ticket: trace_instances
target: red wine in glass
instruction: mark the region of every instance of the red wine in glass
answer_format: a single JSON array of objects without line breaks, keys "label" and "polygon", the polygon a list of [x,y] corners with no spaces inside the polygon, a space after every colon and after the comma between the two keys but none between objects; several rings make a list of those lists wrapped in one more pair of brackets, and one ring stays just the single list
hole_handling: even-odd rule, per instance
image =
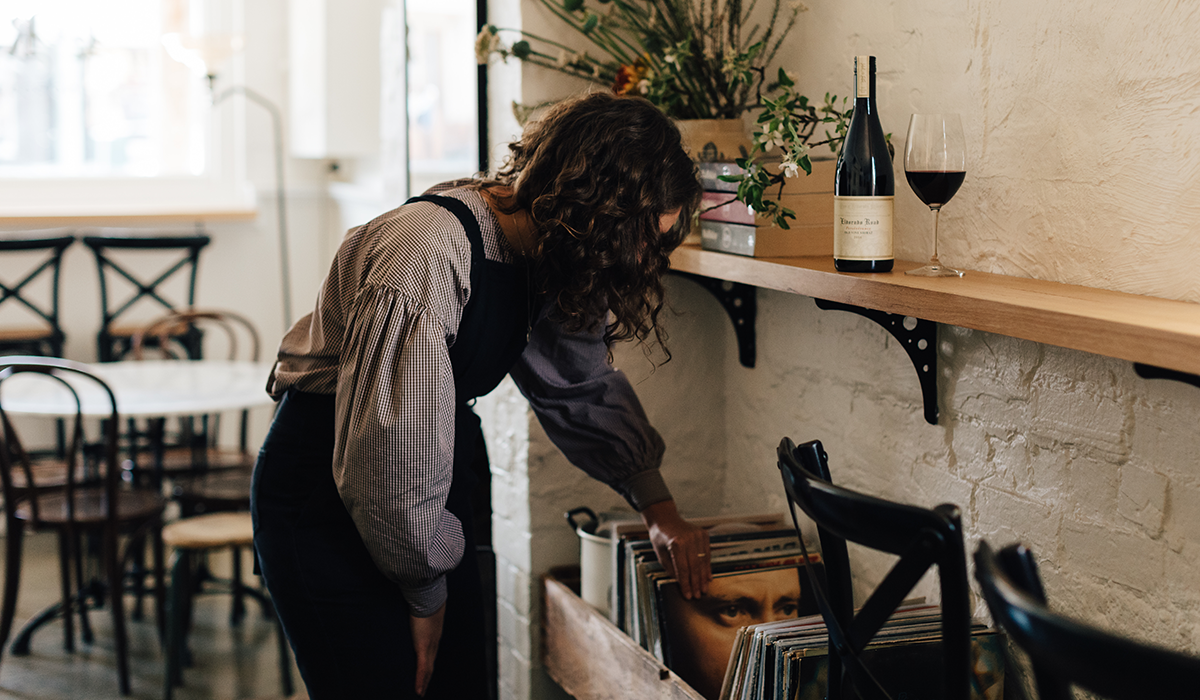
[{"label": "red wine in glass", "polygon": [[929,207],[940,207],[950,200],[958,190],[965,178],[965,171],[906,171],[906,177],[910,186],[920,199]]},{"label": "red wine in glass", "polygon": [[955,114],[913,114],[910,120],[905,149],[905,175],[912,190],[933,212],[932,241],[933,252],[929,264],[910,271],[905,274],[931,277],[962,276],[962,272],[942,265],[938,257],[937,227],[940,209],[955,195],[965,179],[965,144],[960,117]]}]

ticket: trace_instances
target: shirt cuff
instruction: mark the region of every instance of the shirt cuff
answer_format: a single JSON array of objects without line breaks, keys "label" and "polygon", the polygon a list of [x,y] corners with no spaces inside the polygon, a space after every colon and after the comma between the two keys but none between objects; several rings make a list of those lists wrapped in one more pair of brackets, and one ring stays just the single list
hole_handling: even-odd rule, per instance
[{"label": "shirt cuff", "polygon": [[442,575],[429,584],[422,586],[401,586],[401,590],[404,597],[409,604],[411,615],[415,617],[429,617],[436,613],[445,603],[447,599],[447,590],[446,577]]},{"label": "shirt cuff", "polygon": [[638,473],[615,485],[616,490],[623,496],[634,510],[638,512],[649,506],[662,501],[671,500],[672,496],[662,477],[659,469],[653,468]]}]

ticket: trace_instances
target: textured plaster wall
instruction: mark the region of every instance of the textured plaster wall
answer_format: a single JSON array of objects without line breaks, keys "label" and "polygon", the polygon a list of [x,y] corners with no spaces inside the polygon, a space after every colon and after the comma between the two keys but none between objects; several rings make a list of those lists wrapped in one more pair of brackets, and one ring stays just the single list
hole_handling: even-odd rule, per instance
[{"label": "textured plaster wall", "polygon": [[[923,507],[951,501],[962,507],[970,552],[981,537],[999,545],[1022,539],[1036,552],[1054,606],[1143,639],[1200,653],[1200,432],[1200,391],[1187,385],[1139,379],[1126,362],[955,327],[942,327],[939,342],[941,422],[925,424],[915,370],[895,341],[879,327],[850,313],[818,311],[809,298],[760,290],[757,368],[740,367],[729,322],[711,297],[687,281],[673,280],[668,289],[681,316],[669,320],[675,360],[650,375],[637,349],[619,348],[617,362],[634,376],[648,412],[667,438],[666,474],[683,508],[696,514],[782,508],[784,503],[772,453],[781,436],[824,441],[837,482]],[[1105,3],[972,0],[808,0],[809,8],[779,58],[809,95],[849,92],[855,53],[877,55],[882,122],[902,154],[908,115],[916,110],[961,112],[969,144],[967,181],[942,215],[941,253],[944,261],[965,268],[1200,302],[1195,239],[1200,228],[1200,43],[1200,4],[1185,2],[1117,0]],[[536,650],[537,573],[576,556],[561,511],[583,502],[601,509],[621,502],[570,469],[529,419],[528,516],[529,648]],[[921,259],[929,254],[929,213],[906,187],[898,165],[896,252],[900,258]],[[527,67],[518,79],[527,102],[568,94],[575,86]],[[853,564],[864,581],[878,580],[890,565],[887,559],[856,550]],[[555,30],[532,1],[520,8],[538,32]],[[936,598],[935,586],[926,580],[920,592]],[[528,678],[539,678],[535,650]]]},{"label": "textured plaster wall", "polygon": [[[967,183],[943,212],[942,259],[976,269],[1200,302],[1200,290],[1194,270],[1200,255],[1193,243],[1196,222],[1200,219],[1200,133],[1195,116],[1200,106],[1200,46],[1195,41],[1200,5],[1175,1],[1055,2],[975,0],[851,0],[844,2],[814,1],[779,56],[779,64],[800,75],[800,88],[811,95],[850,93],[855,52],[877,55],[879,104],[883,126],[902,150],[909,113],[959,111],[969,143]],[[897,192],[897,255],[917,260],[929,254],[927,211],[902,183]]]}]

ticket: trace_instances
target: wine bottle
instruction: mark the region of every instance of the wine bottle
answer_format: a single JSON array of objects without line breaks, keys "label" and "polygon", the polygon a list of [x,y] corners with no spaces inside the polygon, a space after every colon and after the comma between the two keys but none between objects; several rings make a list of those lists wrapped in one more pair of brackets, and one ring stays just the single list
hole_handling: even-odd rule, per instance
[{"label": "wine bottle", "polygon": [[895,180],[888,146],[877,114],[875,56],[855,56],[856,99],[852,118],[836,165],[834,209],[835,220],[834,241],[834,261],[836,270],[847,272],[888,272],[894,267],[892,233]]}]

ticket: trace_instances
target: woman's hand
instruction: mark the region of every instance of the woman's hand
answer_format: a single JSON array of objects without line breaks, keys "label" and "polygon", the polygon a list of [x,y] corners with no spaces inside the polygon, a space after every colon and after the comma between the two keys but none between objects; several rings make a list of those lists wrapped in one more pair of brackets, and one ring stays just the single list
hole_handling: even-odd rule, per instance
[{"label": "woman's hand", "polygon": [[709,539],[706,531],[685,521],[679,515],[673,499],[650,505],[641,511],[640,515],[649,532],[657,557],[668,573],[678,580],[684,597],[688,599],[697,598],[706,593],[712,577],[711,569]]},{"label": "woman's hand", "polygon": [[410,615],[410,626],[413,643],[417,659],[415,689],[418,696],[424,696],[432,675],[438,647],[442,634],[445,611],[445,603],[439,610],[429,617],[418,617]]}]

